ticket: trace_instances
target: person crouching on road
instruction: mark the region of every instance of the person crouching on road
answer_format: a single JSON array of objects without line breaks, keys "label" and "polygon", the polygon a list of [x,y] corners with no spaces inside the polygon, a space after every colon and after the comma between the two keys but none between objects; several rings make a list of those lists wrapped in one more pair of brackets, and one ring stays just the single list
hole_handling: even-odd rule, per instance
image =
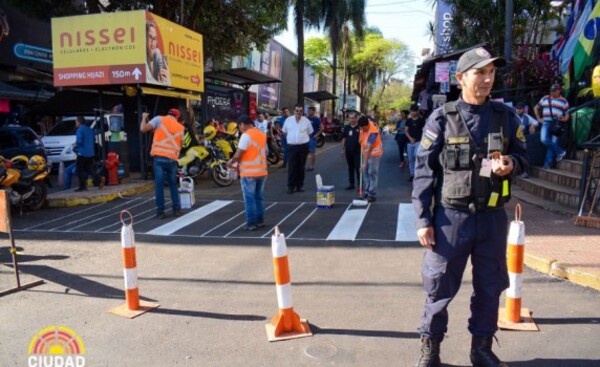
[{"label": "person crouching on road", "polygon": [[79,188],[74,191],[79,192],[87,191],[86,179],[88,175],[92,176],[94,184],[98,185],[99,189],[103,189],[105,182],[105,177],[101,177],[93,167],[95,152],[95,133],[86,123],[84,116],[77,116],[76,121],[76,140],[75,149],[77,156],[76,165],[79,181]]},{"label": "person crouching on road", "polygon": [[378,126],[369,120],[365,115],[358,119],[358,124],[360,131],[359,141],[361,146],[362,162],[360,169],[363,174],[363,198],[370,202],[376,201],[376,192],[378,184],[378,174],[381,158],[383,154],[383,147]]},{"label": "person crouching on road", "polygon": [[422,269],[423,285],[426,295],[420,329],[421,339],[421,354],[416,366],[441,366],[440,345],[447,331],[448,317],[447,307],[459,291],[467,261],[471,256],[473,292],[470,303],[471,316],[468,321],[468,329],[472,336],[470,358],[473,366],[498,367],[505,366],[492,351],[492,343],[497,327],[500,294],[509,286],[506,257],[506,243],[509,221],[503,206],[510,198],[510,176],[522,173],[527,164],[525,141],[515,111],[503,104],[488,99],[493,85],[496,67],[505,64],[504,59],[491,57],[484,48],[476,48],[464,53],[457,62],[456,77],[462,89],[460,99],[445,104],[433,112],[426,123],[418,152],[413,186],[412,199],[416,214],[417,237],[421,245],[426,248]]},{"label": "person crouching on road", "polygon": [[171,108],[166,116],[157,116],[148,121],[149,117],[148,113],[143,112],[140,130],[143,133],[154,131],[153,141],[150,154],[153,158],[153,172],[155,183],[155,197],[157,209],[156,218],[161,219],[166,218],[165,211],[164,188],[164,180],[166,175],[169,186],[174,217],[181,217],[181,208],[177,185],[177,171],[179,154],[181,150],[185,126],[179,121],[181,115],[179,109]]},{"label": "person crouching on road", "polygon": [[257,128],[248,116],[242,115],[238,120],[240,130],[242,135],[239,141],[238,148],[234,155],[227,163],[228,169],[233,169],[238,162],[239,164],[239,169],[241,189],[244,198],[246,213],[246,230],[252,231],[265,226],[264,221],[264,186],[268,175],[267,164],[267,135]]}]

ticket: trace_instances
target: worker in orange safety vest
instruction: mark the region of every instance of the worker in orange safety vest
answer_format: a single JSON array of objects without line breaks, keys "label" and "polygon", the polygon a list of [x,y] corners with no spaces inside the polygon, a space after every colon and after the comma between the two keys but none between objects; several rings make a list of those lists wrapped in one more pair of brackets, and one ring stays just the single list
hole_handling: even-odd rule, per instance
[{"label": "worker in orange safety vest", "polygon": [[383,147],[379,128],[369,120],[366,116],[361,116],[358,121],[360,132],[359,139],[361,147],[361,166],[363,190],[362,196],[370,203],[376,201],[376,193],[378,182],[378,174],[381,158],[383,154]]}]

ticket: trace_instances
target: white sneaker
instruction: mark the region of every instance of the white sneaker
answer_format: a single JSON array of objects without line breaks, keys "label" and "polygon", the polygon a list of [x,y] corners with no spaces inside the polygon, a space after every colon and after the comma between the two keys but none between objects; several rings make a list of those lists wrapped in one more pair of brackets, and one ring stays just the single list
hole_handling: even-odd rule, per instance
[{"label": "white sneaker", "polygon": [[567,150],[563,150],[563,152],[556,157],[556,161],[559,162],[565,157],[567,152],[565,151]]}]

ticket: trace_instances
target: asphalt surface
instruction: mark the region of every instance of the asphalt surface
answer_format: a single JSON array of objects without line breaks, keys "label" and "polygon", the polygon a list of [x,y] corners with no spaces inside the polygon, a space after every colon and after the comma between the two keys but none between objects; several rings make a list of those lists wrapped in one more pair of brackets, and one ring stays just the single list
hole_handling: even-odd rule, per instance
[{"label": "asphalt surface", "polygon": [[[422,251],[406,224],[415,221],[405,209],[411,200],[407,169],[398,169],[398,153],[394,140],[387,136],[381,168],[378,201],[367,207],[355,208],[351,204],[357,193],[343,190],[347,183],[346,167],[336,144],[328,143],[319,152],[316,171],[327,185],[336,185],[336,203],[331,209],[316,209],[314,173],[307,173],[305,192],[286,195],[286,169],[271,168],[267,183],[265,229],[253,232],[243,231],[244,217],[239,185],[221,189],[205,178],[196,191],[197,204],[180,218],[154,219],[153,194],[134,195],[103,204],[69,208],[55,208],[13,217],[16,246],[22,248],[21,267],[24,282],[37,279],[46,280],[44,285],[0,298],[0,366],[26,366],[29,343],[39,330],[51,325],[65,325],[77,333],[85,345],[87,366],[412,366],[419,351],[418,326],[423,302],[420,269]],[[598,292],[527,270],[523,282],[523,306],[531,310],[540,332],[498,331],[494,351],[512,366],[600,366],[600,321]],[[269,343],[264,326],[277,311],[277,300],[274,286],[270,237],[273,226],[278,224],[287,239],[295,311],[310,322],[313,337]],[[107,312],[124,303],[119,214],[125,208],[134,214],[140,294],[144,300],[161,303],[159,308],[130,321]],[[470,336],[465,328],[469,317],[470,269],[465,272],[463,287],[449,308],[450,322],[447,337],[442,346],[442,359],[446,366],[469,366]],[[6,265],[0,266],[0,289],[13,286],[12,269]],[[0,244],[0,262],[10,263],[5,240]],[[339,222],[347,219],[345,231],[335,230]]]}]

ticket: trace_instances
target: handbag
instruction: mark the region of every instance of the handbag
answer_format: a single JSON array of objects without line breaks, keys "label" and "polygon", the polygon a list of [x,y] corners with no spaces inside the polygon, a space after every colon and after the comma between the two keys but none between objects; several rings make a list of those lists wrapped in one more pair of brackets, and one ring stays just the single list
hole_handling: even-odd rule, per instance
[{"label": "handbag", "polygon": [[557,120],[553,120],[553,125],[550,130],[550,134],[558,137],[564,134],[565,130],[566,130],[564,126]]}]

